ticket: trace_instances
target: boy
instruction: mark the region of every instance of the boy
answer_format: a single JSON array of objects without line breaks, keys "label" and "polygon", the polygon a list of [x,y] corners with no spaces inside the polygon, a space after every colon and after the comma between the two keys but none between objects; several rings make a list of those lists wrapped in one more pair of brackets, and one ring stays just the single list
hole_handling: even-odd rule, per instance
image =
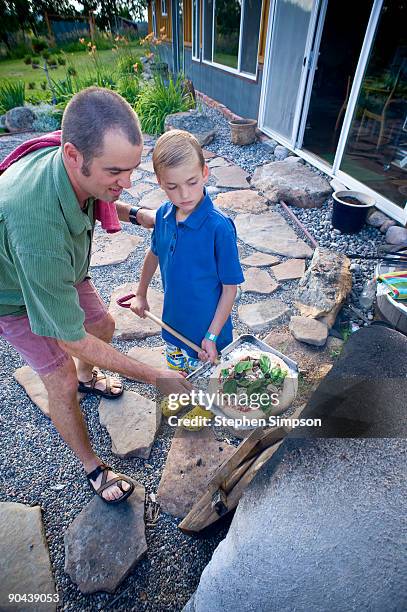
[{"label": "boy", "polygon": [[232,324],[230,316],[237,290],[237,285],[245,281],[239,261],[234,223],[214,206],[211,199],[204,189],[209,173],[200,145],[194,136],[182,130],[171,130],[158,139],[153,154],[153,165],[159,184],[170,200],[162,205],[157,212],[156,221],[150,248],[145,258],[137,293],[131,304],[131,309],[140,316],[144,317],[144,311],[149,309],[146,295],[150,282],[159,262],[164,290],[163,321],[203,348],[198,354],[166,331],[161,332],[166,345],[167,367],[190,373],[200,365],[199,360],[215,362],[218,352],[232,341]]}]

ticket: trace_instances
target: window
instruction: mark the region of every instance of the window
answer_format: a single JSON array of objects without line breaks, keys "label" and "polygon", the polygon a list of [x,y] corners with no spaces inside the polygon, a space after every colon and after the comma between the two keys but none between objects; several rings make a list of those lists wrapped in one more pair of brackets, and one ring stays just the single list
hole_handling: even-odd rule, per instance
[{"label": "window", "polygon": [[200,60],[200,0],[192,0],[192,58],[196,60]]},{"label": "window", "polygon": [[167,8],[167,0],[161,0],[161,15],[166,17],[168,15]]},{"label": "window", "polygon": [[[204,61],[219,65],[230,71],[251,75],[256,75],[257,66],[260,26],[261,18],[262,0],[203,0],[203,57]],[[194,32],[194,38],[198,40],[199,28],[197,33]]]}]

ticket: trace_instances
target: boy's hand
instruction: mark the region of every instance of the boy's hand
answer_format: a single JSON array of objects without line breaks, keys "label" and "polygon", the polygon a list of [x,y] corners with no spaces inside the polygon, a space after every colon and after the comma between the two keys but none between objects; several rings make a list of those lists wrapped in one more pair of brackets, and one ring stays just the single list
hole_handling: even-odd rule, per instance
[{"label": "boy's hand", "polygon": [[141,318],[145,318],[145,310],[149,311],[149,307],[147,299],[145,297],[136,295],[132,300],[130,304],[130,309]]},{"label": "boy's hand", "polygon": [[201,353],[198,354],[198,357],[203,361],[210,361],[211,363],[215,363],[217,359],[218,355],[216,343],[208,339],[204,338],[201,344],[202,349],[203,349],[202,353],[205,358],[201,357]]}]

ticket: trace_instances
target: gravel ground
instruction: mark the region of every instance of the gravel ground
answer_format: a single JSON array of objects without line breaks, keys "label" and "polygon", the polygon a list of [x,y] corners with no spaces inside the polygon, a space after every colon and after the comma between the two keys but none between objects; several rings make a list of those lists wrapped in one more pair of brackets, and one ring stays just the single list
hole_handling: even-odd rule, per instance
[{"label": "gravel ground", "polygon": [[[166,611],[181,610],[197,586],[201,574],[217,545],[226,535],[230,519],[222,521],[207,533],[196,537],[185,536],[177,528],[178,520],[162,513],[156,526],[145,530],[149,552],[114,594],[82,595],[64,572],[63,533],[92,497],[78,461],[62,441],[50,422],[30,401],[13,377],[15,369],[25,364],[16,352],[0,337],[0,362],[3,387],[0,417],[2,433],[0,482],[0,501],[14,501],[30,505],[40,505],[57,588],[61,598],[60,610],[133,610]],[[126,473],[145,486],[148,493],[157,491],[173,431],[163,423],[156,440],[150,458],[146,461],[139,459],[120,460],[110,452],[110,440],[106,430],[100,426],[98,415],[98,399],[87,398],[81,402],[95,450],[114,468]],[[329,219],[331,202],[327,201],[321,210],[294,210],[304,224],[324,247],[330,245],[343,252],[348,249],[360,253],[372,252],[383,239],[379,231],[370,227],[351,239],[338,235],[330,228]],[[148,231],[130,225],[125,231],[141,236],[145,239],[124,263],[92,270],[93,279],[103,298],[108,302],[112,290],[119,285],[139,278],[140,268],[148,242]],[[273,160],[272,147],[259,143],[243,148],[230,144],[227,121],[213,109],[205,109],[218,126],[218,136],[207,148],[224,156],[252,172],[257,165]],[[0,160],[16,146],[34,134],[21,135],[0,138]],[[133,346],[156,346],[161,344],[160,336],[156,336],[142,341],[113,341],[124,352]],[[355,278],[356,290],[351,296],[356,305],[358,291],[373,267],[361,261]],[[284,282],[273,295],[291,305],[296,281]],[[153,389],[126,379],[125,387],[154,397]],[[239,334],[250,331],[238,320],[235,306],[232,319]],[[268,297],[243,294],[240,299],[242,304],[258,301]],[[255,250],[239,241],[241,257],[251,254]],[[211,192],[216,193],[212,177],[209,182]],[[160,289],[160,281],[153,278],[153,286]],[[128,201],[137,201],[128,195]]]}]

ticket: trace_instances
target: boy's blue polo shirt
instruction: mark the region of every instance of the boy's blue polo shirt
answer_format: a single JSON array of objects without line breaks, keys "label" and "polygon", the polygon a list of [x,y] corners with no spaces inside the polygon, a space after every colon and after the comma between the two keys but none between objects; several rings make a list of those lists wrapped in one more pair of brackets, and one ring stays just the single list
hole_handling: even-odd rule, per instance
[{"label": "boy's blue polo shirt", "polygon": [[[151,251],[158,257],[164,290],[163,320],[187,338],[200,345],[213,319],[222,291],[222,285],[236,285],[243,282],[244,278],[238,255],[236,230],[233,221],[215,207],[210,197],[204,191],[204,198],[198,207],[182,222],[176,223],[176,207],[170,202],[166,202],[158,209],[151,244]],[[219,352],[232,341],[232,324],[230,315],[218,337],[217,346]],[[164,329],[161,334],[164,340],[186,350],[190,356],[197,357],[196,353]]]}]

